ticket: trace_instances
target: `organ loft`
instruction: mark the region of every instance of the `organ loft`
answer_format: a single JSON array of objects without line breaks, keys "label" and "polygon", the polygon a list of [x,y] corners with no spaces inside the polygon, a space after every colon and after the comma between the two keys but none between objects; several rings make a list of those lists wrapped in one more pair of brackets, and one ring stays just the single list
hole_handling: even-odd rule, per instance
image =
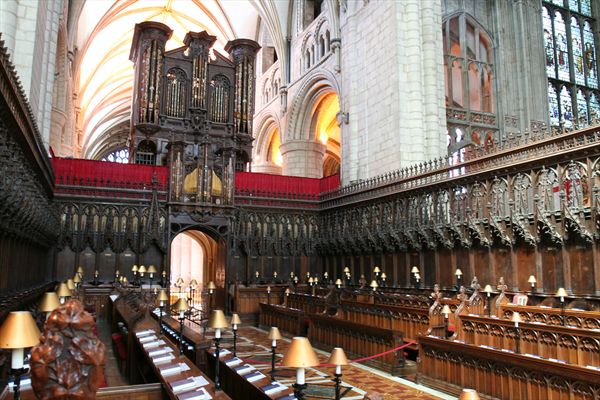
[{"label": "organ loft", "polygon": [[598,69],[600,0],[399,0],[395,1],[299,0],[255,1],[241,0],[0,0],[0,399],[336,400],[457,399],[600,400],[600,91]]}]

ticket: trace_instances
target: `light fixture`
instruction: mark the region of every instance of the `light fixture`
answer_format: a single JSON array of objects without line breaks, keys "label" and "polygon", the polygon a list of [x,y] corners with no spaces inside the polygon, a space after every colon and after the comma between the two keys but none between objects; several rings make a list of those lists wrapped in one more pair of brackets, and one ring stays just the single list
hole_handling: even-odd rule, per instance
[{"label": "light fixture", "polygon": [[342,280],[338,278],[339,279],[336,279],[335,283],[338,289],[340,289],[342,284]]},{"label": "light fixture", "polygon": [[115,272],[115,280],[118,281],[120,276],[120,271],[117,269]]},{"label": "light fixture", "polygon": [[325,281],[326,283],[329,277],[329,275],[327,271],[325,271],[323,276],[324,276]]},{"label": "light fixture", "polygon": [[375,275],[376,279],[378,278],[381,271],[379,267],[380,266],[375,266],[373,270],[373,271]]},{"label": "light fixture", "polygon": [[377,289],[379,285],[378,285],[376,280],[372,280],[371,284],[370,282],[370,287],[371,287],[373,292],[376,292]]},{"label": "light fixture", "polygon": [[529,279],[528,280],[528,284],[529,282],[531,286],[531,290],[533,293],[537,281],[534,275],[530,275]]},{"label": "light fixture", "polygon": [[484,289],[484,291],[486,294],[487,307],[487,311],[488,317],[491,317],[491,294],[493,290],[491,286],[492,285],[487,284]]},{"label": "light fixture", "polygon": [[195,299],[194,298],[195,291],[198,286],[198,282],[194,279],[193,278],[190,282],[189,286],[190,288],[190,307],[193,308],[194,306]]},{"label": "light fixture", "polygon": [[214,378],[215,386],[215,390],[220,390],[219,363],[219,345],[221,337],[221,329],[224,329],[228,327],[228,323],[222,310],[212,310],[208,323],[208,328],[215,329],[215,334],[214,338],[215,344],[215,380]]},{"label": "light fixture", "polygon": [[236,352],[237,332],[239,326],[242,322],[238,314],[237,313],[233,313],[231,318],[231,322],[233,333],[233,356],[235,357],[237,356]]},{"label": "light fixture", "polygon": [[154,265],[150,265],[147,270],[148,274],[149,272],[150,284],[150,288],[152,288],[152,282],[155,274],[158,272]]},{"label": "light fixture", "polygon": [[76,289],[73,279],[71,279],[71,278],[66,281],[67,287],[68,289],[72,291]]},{"label": "light fixture", "polygon": [[60,306],[60,302],[58,296],[56,292],[45,292],[38,306],[38,312],[46,312],[46,320],[55,309]]},{"label": "light fixture", "polygon": [[66,283],[62,282],[61,282],[58,287],[57,294],[59,298],[60,304],[64,304],[67,298],[72,296],[71,289],[70,291]]},{"label": "light fixture", "polygon": [[387,276],[385,272],[384,272],[381,274],[382,286],[385,286],[385,282],[387,278]]},{"label": "light fixture", "polygon": [[418,267],[417,266],[413,266],[411,270],[411,273],[416,274],[420,272]]},{"label": "light fixture", "polygon": [[138,269],[138,271],[140,279],[140,285],[144,284],[143,283],[144,272],[145,274],[147,271],[146,267],[143,265],[141,265]]},{"label": "light fixture", "polygon": [[74,282],[76,288],[80,288],[79,287],[81,284],[82,280],[81,276],[77,273],[76,273],[73,278],[73,282]]},{"label": "light fixture", "polygon": [[84,271],[82,267],[80,266],[79,266],[76,272],[81,276],[82,279],[83,277]]},{"label": "light fixture", "polygon": [[299,400],[303,400],[304,396],[303,392],[306,387],[305,378],[305,368],[311,367],[319,365],[319,360],[307,337],[294,337],[288,349],[281,362],[282,365],[288,367],[296,368],[296,382],[293,386],[294,390],[294,394]]},{"label": "light fixture", "polygon": [[18,400],[20,397],[20,377],[28,371],[23,367],[24,363],[24,350],[38,344],[40,339],[40,332],[30,312],[26,311],[15,311],[9,313],[4,322],[0,328],[0,348],[7,349],[12,349],[10,373],[15,376],[14,387],[14,394],[13,398]]},{"label": "light fixture", "polygon": [[414,278],[415,276],[416,287],[414,288],[418,289],[420,285],[420,280],[421,278],[420,273],[415,273]]},{"label": "light fixture", "polygon": [[344,273],[346,274],[350,273],[350,269],[347,267],[346,266],[343,270]]},{"label": "light fixture", "polygon": [[513,312],[512,316],[511,321],[514,322],[515,337],[515,351],[517,354],[520,353],[520,344],[519,327],[519,323],[521,320],[519,312]]},{"label": "light fixture", "polygon": [[133,279],[132,284],[135,285],[137,281],[137,277],[138,267],[137,265],[133,265],[133,266],[131,270],[133,273]]},{"label": "light fixture", "polygon": [[169,300],[169,297],[165,289],[161,289],[158,296],[159,308],[159,320],[160,334],[162,334],[163,330],[162,320],[163,316],[163,311],[164,307],[168,304]]},{"label": "light fixture", "polygon": [[212,310],[213,304],[213,299],[214,291],[216,290],[216,286],[214,282],[210,280],[207,286],[207,287],[209,291],[209,310]]},{"label": "light fixture", "polygon": [[462,269],[457,268],[455,272],[455,276],[456,275],[459,280],[461,276],[462,277],[463,274],[461,270]]},{"label": "light fixture", "polygon": [[268,337],[272,342],[271,351],[272,349],[271,360],[271,366],[272,368],[270,373],[271,381],[275,381],[275,355],[277,344],[277,340],[281,340],[283,338],[282,337],[278,328],[276,327],[271,327]]},{"label": "light fixture", "polygon": [[566,326],[565,305],[565,297],[568,295],[565,289],[561,287],[562,288],[559,288],[556,294],[556,296],[560,298],[561,312],[561,324],[562,326]]},{"label": "light fixture", "polygon": [[444,338],[447,338],[448,333],[449,319],[449,315],[451,312],[450,308],[448,304],[445,304],[442,309],[442,313],[444,316]]},{"label": "light fixture", "polygon": [[122,285],[125,287],[127,287],[129,282],[127,277],[125,277],[127,276],[123,277],[122,281]]},{"label": "light fixture", "polygon": [[335,373],[335,380],[334,378],[335,386],[335,400],[339,400],[340,398],[341,375],[342,376],[341,370],[341,366],[349,364],[345,353],[341,347],[335,347],[330,355],[329,359],[327,363],[331,364],[336,366]]},{"label": "light fixture", "polygon": [[314,281],[313,277],[309,277],[308,279],[308,283],[311,287],[313,285]]},{"label": "light fixture", "polygon": [[460,395],[459,400],[480,400],[480,398],[476,390],[472,389],[463,389]]},{"label": "light fixture", "polygon": [[180,346],[179,345],[180,355],[184,354],[183,353],[183,333],[185,314],[189,309],[189,304],[185,298],[179,298],[173,306],[174,311],[178,312],[179,316],[180,328],[179,342]]}]

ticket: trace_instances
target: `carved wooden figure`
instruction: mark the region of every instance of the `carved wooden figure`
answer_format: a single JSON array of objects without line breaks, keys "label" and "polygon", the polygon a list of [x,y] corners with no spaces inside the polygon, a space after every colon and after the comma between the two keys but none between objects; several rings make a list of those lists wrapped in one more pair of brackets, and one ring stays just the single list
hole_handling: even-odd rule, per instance
[{"label": "carved wooden figure", "polygon": [[94,399],[99,386],[104,380],[105,346],[97,337],[94,331],[95,322],[92,316],[84,310],[83,304],[77,300],[69,300],[66,304],[56,309],[49,317],[44,328],[44,332],[39,345],[33,348],[31,358],[32,385],[37,397],[41,399]]}]

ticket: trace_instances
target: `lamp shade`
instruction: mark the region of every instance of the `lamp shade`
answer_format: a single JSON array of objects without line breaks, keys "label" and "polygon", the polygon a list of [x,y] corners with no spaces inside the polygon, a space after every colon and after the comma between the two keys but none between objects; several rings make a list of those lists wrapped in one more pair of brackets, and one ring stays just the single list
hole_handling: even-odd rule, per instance
[{"label": "lamp shade", "polygon": [[351,270],[347,267],[345,267],[343,271],[345,273],[349,273],[350,271]]},{"label": "lamp shade", "polygon": [[288,288],[286,288],[285,293],[287,295],[291,294],[290,293],[290,289]]},{"label": "lamp shade", "polygon": [[226,319],[223,311],[218,309],[212,311],[208,323],[208,328],[217,329],[223,329],[228,327],[229,325]]},{"label": "lamp shade", "polygon": [[188,311],[190,307],[186,299],[185,298],[181,298],[177,300],[177,301],[173,306],[173,310],[179,312],[184,311]]},{"label": "lamp shade", "polygon": [[529,280],[528,278],[528,283],[533,283],[533,284],[537,283],[537,281],[534,275],[530,275]]},{"label": "lamp shade", "polygon": [[559,288],[556,294],[557,297],[564,297],[568,296],[568,295],[565,289],[561,287],[562,288]]},{"label": "lamp shade", "polygon": [[30,312],[26,311],[16,311],[10,312],[0,329],[0,348],[9,349],[18,349],[32,347],[39,343],[40,336],[40,332]]},{"label": "lamp shade", "polygon": [[196,289],[197,285],[198,287],[198,282],[194,279],[193,278],[190,282],[190,286],[192,289]]},{"label": "lamp shade", "polygon": [[375,289],[379,286],[376,281],[377,280],[372,280],[371,284],[370,282],[370,287],[374,289]]},{"label": "lamp shade", "polygon": [[307,337],[294,337],[288,349],[281,362],[282,366],[297,368],[305,368],[319,365],[319,360]]},{"label": "lamp shade", "polygon": [[73,290],[75,289],[75,285],[73,279],[68,279],[66,283],[67,284],[67,288],[72,291]]},{"label": "lamp shade", "polygon": [[60,283],[57,291],[57,295],[60,297],[71,297],[72,294],[66,283],[62,282],[63,283]]},{"label": "lamp shade", "polygon": [[327,363],[330,364],[338,366],[339,365],[349,365],[348,360],[344,351],[341,347],[335,347],[331,353],[329,359]]},{"label": "lamp shade", "polygon": [[462,276],[463,274],[461,270],[462,269],[457,268],[455,272],[455,275],[458,277]]},{"label": "lamp shade", "polygon": [[137,265],[133,265],[132,269],[130,270],[133,272],[137,272],[138,270],[138,269]]},{"label": "lamp shade", "polygon": [[487,284],[484,289],[484,292],[487,293],[492,293],[493,289],[492,289],[491,285]]},{"label": "lamp shade", "polygon": [[73,278],[73,282],[77,284],[82,282],[82,280],[79,274],[75,274],[75,276]]},{"label": "lamp shade", "polygon": [[414,273],[418,273],[420,272],[418,267],[417,266],[413,266],[411,270],[411,273],[416,274]]},{"label": "lamp shade", "polygon": [[127,286],[128,284],[128,279],[127,277],[123,277],[122,282],[123,285]]},{"label": "lamp shade", "polygon": [[308,280],[309,285],[310,284],[314,283],[314,280],[311,276]]},{"label": "lamp shade", "polygon": [[83,274],[84,271],[82,267],[80,265],[77,270],[77,273],[82,274]]},{"label": "lamp shade", "polygon": [[238,314],[237,313],[233,313],[231,318],[231,322],[232,326],[234,324],[238,325],[242,324],[242,322]]},{"label": "lamp shade", "polygon": [[338,285],[342,285],[342,283],[341,279],[337,278],[339,279],[336,279],[335,284]]},{"label": "lamp shade", "polygon": [[387,277],[386,273],[385,272],[381,274],[381,278],[385,280]]},{"label": "lamp shade", "polygon": [[443,306],[442,313],[442,314],[447,315],[451,313],[450,307],[446,304]]},{"label": "lamp shade", "polygon": [[56,292],[47,292],[43,295],[38,307],[38,311],[43,312],[51,312],[55,309],[60,306],[59,298]]},{"label": "lamp shade", "polygon": [[184,282],[183,278],[179,277],[181,278],[178,278],[176,282],[177,286],[181,286],[185,283]]},{"label": "lamp shade", "polygon": [[477,392],[473,389],[463,389],[459,398],[459,400],[479,400],[480,398]]},{"label": "lamp shade", "polygon": [[207,288],[210,290],[211,289],[215,290],[216,288],[216,286],[214,282],[212,281],[210,281],[207,286]]},{"label": "lamp shade", "polygon": [[380,273],[381,271],[379,267],[377,266],[375,266],[373,270],[374,273]]},{"label": "lamp shade", "polygon": [[158,272],[155,266],[154,265],[150,265],[147,270],[148,273],[156,273]]},{"label": "lamp shade", "polygon": [[169,297],[165,289],[161,289],[159,293],[158,300],[159,301],[169,301]]},{"label": "lamp shade", "polygon": [[138,272],[141,273],[146,273],[147,271],[146,267],[143,265],[142,265],[138,268]]},{"label": "lamp shade", "polygon": [[270,331],[268,335],[268,339],[273,340],[278,340],[282,339],[282,337],[278,328],[276,327],[271,327]]}]

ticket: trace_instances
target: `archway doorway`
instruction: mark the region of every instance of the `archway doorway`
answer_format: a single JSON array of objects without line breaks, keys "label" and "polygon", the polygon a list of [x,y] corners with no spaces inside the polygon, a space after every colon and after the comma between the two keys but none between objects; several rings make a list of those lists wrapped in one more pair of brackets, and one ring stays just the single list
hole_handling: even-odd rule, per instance
[{"label": "archway doorway", "polygon": [[327,92],[320,97],[316,103],[313,110],[311,120],[311,127],[313,131],[314,138],[326,146],[325,153],[323,160],[323,177],[334,175],[339,173],[340,169],[341,151],[341,133],[337,118],[340,110],[338,96],[333,92]]},{"label": "archway doorway", "polygon": [[[225,246],[222,240],[218,242],[207,234],[199,230],[187,230],[176,235],[170,244],[170,277],[169,277],[172,302],[181,297],[185,297],[193,308],[207,312],[211,302],[215,305],[220,304],[219,300],[222,296],[224,281],[224,264]],[[217,287],[213,294],[213,300],[209,299],[208,284],[212,281]]]}]

